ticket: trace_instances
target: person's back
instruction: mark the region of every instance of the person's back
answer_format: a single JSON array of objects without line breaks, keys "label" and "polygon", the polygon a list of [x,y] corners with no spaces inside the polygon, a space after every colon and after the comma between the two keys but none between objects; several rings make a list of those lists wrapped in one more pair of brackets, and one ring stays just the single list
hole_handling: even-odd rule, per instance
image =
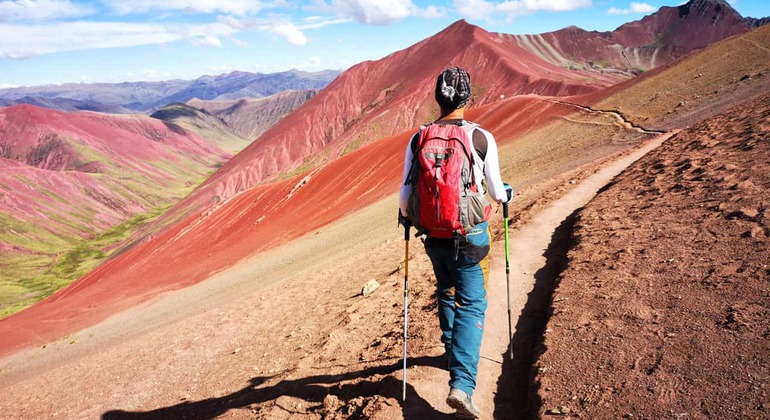
[{"label": "person's back", "polygon": [[[487,213],[472,220],[459,221],[462,228],[457,230],[449,237],[445,234],[431,233],[428,228],[417,232],[426,235],[424,242],[426,252],[431,260],[437,281],[437,294],[439,310],[439,321],[442,332],[441,339],[445,347],[450,374],[448,404],[455,409],[457,418],[479,418],[479,412],[471,398],[475,387],[485,312],[487,305],[486,286],[489,273],[489,254],[491,239]],[[441,115],[433,124],[455,124],[465,129],[472,146],[470,152],[472,163],[472,189],[480,196],[484,197],[484,179],[491,198],[498,203],[504,203],[509,199],[505,184],[501,180],[496,143],[491,133],[464,119],[464,109],[470,97],[470,75],[463,69],[455,67],[443,71],[437,78],[435,97],[441,109]],[[410,220],[417,217],[410,209],[410,204],[420,192],[412,179],[413,165],[426,160],[439,158],[453,152],[420,149],[414,145],[421,140],[422,130],[413,136],[407,147],[405,155],[403,182],[399,196],[399,222],[419,225],[421,220]],[[425,157],[414,155],[420,153],[433,155]],[[421,211],[425,211],[425,206],[420,206]]]}]

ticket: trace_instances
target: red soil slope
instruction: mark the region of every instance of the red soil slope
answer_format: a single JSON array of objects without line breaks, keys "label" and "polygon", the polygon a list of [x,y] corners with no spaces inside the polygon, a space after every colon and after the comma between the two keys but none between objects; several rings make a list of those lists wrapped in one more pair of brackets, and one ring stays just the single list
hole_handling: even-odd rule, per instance
[{"label": "red soil slope", "polygon": [[750,29],[739,13],[723,0],[693,0],[678,7],[661,7],[658,11],[639,20],[625,24],[611,32],[591,32],[575,27],[566,28],[558,31],[536,35],[521,35],[515,37],[517,42],[555,65],[575,68],[594,69],[605,72],[618,71],[637,71],[653,69],[685,55],[692,51],[737,34],[745,33]]},{"label": "red soil slope", "polygon": [[[193,214],[171,228],[113,258],[56,295],[26,310],[0,321],[0,355],[22,347],[46,342],[103,319],[111,314],[165,291],[176,289],[198,282],[217,270],[227,267],[246,256],[298,237],[393,193],[399,187],[403,156],[409,132],[383,139],[345,156],[320,169],[282,182],[257,186],[211,210]],[[499,140],[504,142],[556,116],[567,114],[570,109],[535,98],[520,97],[469,111],[469,118],[477,120],[497,133]]]}]

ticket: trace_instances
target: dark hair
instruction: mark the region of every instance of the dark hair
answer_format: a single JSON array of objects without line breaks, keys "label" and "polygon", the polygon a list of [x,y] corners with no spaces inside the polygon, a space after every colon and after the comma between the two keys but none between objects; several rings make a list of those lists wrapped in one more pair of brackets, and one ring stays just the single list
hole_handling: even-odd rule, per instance
[{"label": "dark hair", "polygon": [[471,95],[470,74],[460,67],[453,67],[444,70],[438,77],[436,83],[435,96],[436,101],[442,109],[448,110],[452,110],[464,107],[467,103]]}]

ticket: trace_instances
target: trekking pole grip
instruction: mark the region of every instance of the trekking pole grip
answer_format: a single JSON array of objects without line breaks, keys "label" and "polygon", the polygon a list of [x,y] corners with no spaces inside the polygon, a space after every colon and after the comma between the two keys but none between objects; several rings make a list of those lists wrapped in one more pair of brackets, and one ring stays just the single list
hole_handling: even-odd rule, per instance
[{"label": "trekking pole grip", "polygon": [[506,202],[507,203],[503,203],[503,216],[506,220],[509,216],[509,212],[508,203]]}]

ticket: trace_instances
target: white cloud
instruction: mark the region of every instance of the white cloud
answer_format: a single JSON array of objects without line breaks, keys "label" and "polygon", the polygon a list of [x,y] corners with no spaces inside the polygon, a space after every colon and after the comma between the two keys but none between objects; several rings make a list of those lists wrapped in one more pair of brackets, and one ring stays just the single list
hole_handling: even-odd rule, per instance
[{"label": "white cloud", "polygon": [[526,10],[529,11],[541,11],[539,10],[548,11],[561,12],[574,10],[589,7],[593,4],[591,0],[524,0],[523,2]]},{"label": "white cloud", "polygon": [[338,24],[351,22],[351,19],[342,19],[320,20],[315,19],[311,20],[305,19],[306,23],[296,26],[301,30],[314,29],[318,29],[322,28],[326,26]]},{"label": "white cloud", "polygon": [[331,0],[331,10],[338,16],[344,18],[351,18],[361,23],[382,25],[398,21],[410,15],[410,9],[416,8],[410,0]]},{"label": "white cloud", "polygon": [[19,87],[18,85],[9,84],[1,83],[0,84],[0,89],[7,89]]},{"label": "white cloud", "polygon": [[291,44],[299,46],[305,45],[307,42],[307,38],[305,35],[297,26],[290,22],[282,22],[266,27],[268,31],[282,37]]},{"label": "white cloud", "polygon": [[255,14],[266,8],[273,7],[273,5],[257,0],[165,0],[161,1],[155,0],[106,0],[105,3],[115,12],[119,14],[130,14],[145,13],[157,11],[170,11],[175,10],[190,13],[222,13],[243,16],[251,14]]},{"label": "white cloud", "polygon": [[114,22],[85,22],[62,22],[43,25],[28,25],[0,24],[0,39],[4,40],[0,45],[0,56],[16,59],[28,58],[37,55],[57,52],[87,49],[114,48],[170,43],[178,40],[228,36],[233,34],[234,30],[226,25],[218,23],[193,25],[175,25],[141,24]]},{"label": "white cloud", "polygon": [[500,2],[496,2],[484,0],[453,0],[453,5],[462,16],[470,19],[479,20],[488,20],[501,17],[511,19],[514,17],[528,14],[539,11],[560,12],[570,11],[578,9],[590,7],[592,4],[592,0],[509,0]]},{"label": "white cloud", "polygon": [[434,6],[430,6],[425,9],[420,9],[410,0],[329,0],[328,3],[324,0],[317,0],[313,2],[313,8],[322,11],[333,14],[343,21],[353,20],[365,24],[384,25],[396,22],[410,16],[429,17],[436,17],[441,16],[440,9]]},{"label": "white cloud", "polygon": [[48,21],[53,20],[87,16],[95,11],[87,6],[73,3],[68,0],[16,0],[14,1],[0,1],[0,22],[17,22],[40,21]]},{"label": "white cloud", "polygon": [[413,11],[413,15],[417,17],[426,18],[440,18],[445,16],[448,14],[448,10],[446,8],[434,6],[435,5],[431,5],[424,9],[417,9]]},{"label": "white cloud", "polygon": [[199,38],[195,38],[191,40],[192,44],[199,47],[214,47],[221,48],[223,44],[220,39],[215,36],[206,36]]},{"label": "white cloud", "polygon": [[227,25],[234,29],[241,30],[245,30],[250,29],[256,26],[256,22],[252,20],[240,19],[236,18],[232,16],[225,15],[221,15],[217,17],[217,21]]},{"label": "white cloud", "polygon": [[608,10],[608,14],[614,14],[623,15],[643,13],[649,13],[657,11],[655,7],[646,3],[632,2],[630,8],[626,9],[620,9],[613,7]]}]

